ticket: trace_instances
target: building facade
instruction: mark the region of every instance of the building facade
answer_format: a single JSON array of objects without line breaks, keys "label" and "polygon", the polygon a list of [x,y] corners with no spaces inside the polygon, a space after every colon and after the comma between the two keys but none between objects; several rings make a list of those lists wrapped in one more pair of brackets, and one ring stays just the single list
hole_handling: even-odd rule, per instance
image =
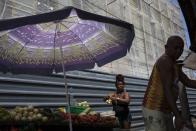
[{"label": "building facade", "polygon": [[[181,12],[179,5],[174,2],[165,0],[103,0],[99,1],[93,0],[82,0],[79,3],[78,0],[72,0],[73,4],[78,8],[102,15],[113,17],[119,19],[124,20],[134,25],[135,29],[136,36],[133,42],[130,52],[125,57],[108,64],[102,67],[97,67],[93,70],[97,70],[105,72],[115,73],[121,73],[130,76],[148,78],[152,70],[154,64],[156,60],[164,51],[164,46],[166,42],[168,37],[175,34],[181,36],[184,40],[186,45],[187,37],[186,39],[185,33],[186,31]],[[189,52],[185,45],[185,50],[183,55],[181,59],[185,58]],[[193,73],[191,70],[185,69],[185,72],[191,77],[193,77]]]}]

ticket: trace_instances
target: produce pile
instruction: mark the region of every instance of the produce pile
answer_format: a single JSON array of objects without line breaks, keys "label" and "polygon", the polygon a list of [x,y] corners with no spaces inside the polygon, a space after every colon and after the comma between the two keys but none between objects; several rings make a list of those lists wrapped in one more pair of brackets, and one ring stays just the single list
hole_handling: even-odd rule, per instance
[{"label": "produce pile", "polygon": [[[90,106],[87,101],[77,103],[74,107],[71,107],[71,115],[72,121],[74,125],[78,125],[95,126],[99,126],[97,125],[104,126],[114,126],[116,121],[116,119],[115,117],[105,116],[100,115],[100,113],[97,113],[90,108]],[[59,111],[60,111],[59,114],[64,120],[68,122],[69,120],[69,114],[64,111],[64,109],[60,108]]]},{"label": "produce pile", "polygon": [[193,126],[196,130],[196,118],[192,118]]},{"label": "produce pile", "polygon": [[31,106],[27,106],[29,107],[17,107],[14,109],[10,111],[10,116],[13,120],[18,121],[41,121],[45,122],[48,121],[48,117],[46,116],[41,112],[44,112],[40,109],[34,108]]},{"label": "produce pile", "polygon": [[0,121],[5,121],[11,119],[11,117],[9,111],[5,110],[7,109],[1,108],[0,109]]},{"label": "produce pile", "polygon": [[[72,121],[74,125],[78,125],[93,126],[115,126],[116,119],[113,117],[102,117],[98,114],[90,115],[91,114],[85,115],[77,115],[71,114]],[[68,113],[64,113],[64,115],[62,112],[61,116],[65,119],[64,120],[68,122],[69,118],[69,114]]]},{"label": "produce pile", "polygon": [[68,124],[69,119],[69,115],[71,115],[73,125],[95,126],[115,126],[116,119],[115,117],[105,116],[100,115],[100,113],[97,113],[90,108],[89,104],[85,101],[84,102],[76,103],[78,104],[72,107],[71,108],[71,113],[67,113],[67,108],[62,107],[60,108],[51,109],[47,108],[36,108],[32,106],[24,107],[15,107],[14,109],[10,109],[0,108],[0,123],[7,123],[5,122],[12,123],[22,123],[20,122],[39,124],[48,123],[57,124],[61,123]]}]

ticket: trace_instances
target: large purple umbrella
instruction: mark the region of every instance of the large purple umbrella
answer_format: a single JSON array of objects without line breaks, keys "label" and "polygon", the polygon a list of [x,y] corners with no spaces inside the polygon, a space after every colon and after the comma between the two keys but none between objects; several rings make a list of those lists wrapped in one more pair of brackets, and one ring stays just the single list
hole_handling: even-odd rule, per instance
[{"label": "large purple umbrella", "polygon": [[[71,7],[67,7],[63,9],[53,12],[31,16],[12,19],[8,19],[0,20],[0,71],[5,72],[19,73],[38,74],[45,74],[43,75],[51,74],[53,71],[58,72],[64,72],[64,78],[65,76],[65,71],[80,69],[89,69],[94,67],[96,65],[101,66],[126,55],[130,48],[134,37],[134,26],[126,22],[90,13]],[[66,93],[68,93],[68,91],[65,80]]]},{"label": "large purple umbrella", "polygon": [[119,58],[125,56],[131,45],[134,37],[134,32],[133,25],[122,21],[97,15],[87,12],[71,7],[67,7],[67,8],[57,11],[49,13],[14,19],[0,20],[0,31],[8,30],[8,32],[1,32],[0,43],[1,41],[0,50],[0,70],[5,72],[22,73],[45,74],[50,74],[54,70],[57,72],[62,72],[61,61],[62,63],[61,50],[63,54],[63,63],[66,71],[71,70],[93,68],[96,62],[98,66],[101,66]]}]

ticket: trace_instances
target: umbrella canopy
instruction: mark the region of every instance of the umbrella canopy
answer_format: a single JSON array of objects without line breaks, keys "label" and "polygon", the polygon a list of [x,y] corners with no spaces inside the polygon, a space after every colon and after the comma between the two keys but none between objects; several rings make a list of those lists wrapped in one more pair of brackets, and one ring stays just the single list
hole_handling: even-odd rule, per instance
[{"label": "umbrella canopy", "polygon": [[54,70],[57,72],[62,72],[62,61],[66,71],[80,69],[89,69],[94,67],[96,62],[97,66],[101,66],[126,55],[130,48],[135,35],[133,25],[126,22],[94,14],[72,7],[66,7],[64,9],[48,13],[12,19],[8,19],[0,20],[0,71],[16,73],[45,74],[51,74]]}]

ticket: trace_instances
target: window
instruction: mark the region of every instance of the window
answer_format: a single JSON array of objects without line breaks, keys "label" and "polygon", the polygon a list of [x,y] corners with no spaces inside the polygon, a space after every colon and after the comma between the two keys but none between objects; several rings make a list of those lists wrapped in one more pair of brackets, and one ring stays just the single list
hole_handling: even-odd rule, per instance
[{"label": "window", "polygon": [[[98,4],[100,3],[100,2],[98,3],[97,4],[95,0],[95,2],[93,1],[92,3],[92,0],[89,2],[85,0],[79,0],[82,2],[76,2],[76,6],[74,6],[78,8],[82,8],[82,9],[87,11],[93,13],[101,15],[106,15],[106,13],[107,12],[103,11],[106,10],[109,12],[111,12],[107,10],[109,9],[111,9],[109,7],[111,6],[106,6],[107,3],[101,2],[102,3],[103,5]],[[99,7],[103,9],[105,9],[103,10],[100,9],[97,7]],[[96,8],[93,4],[94,4],[97,6]],[[109,16],[112,17],[114,16]],[[108,13],[107,15],[109,15]]]},{"label": "window", "polygon": [[164,29],[165,30],[168,32],[170,32],[171,28],[170,23],[170,21],[167,17],[163,16],[162,17],[162,21]]},{"label": "window", "polygon": [[133,12],[132,14],[132,18],[134,26],[135,26],[139,29],[142,29],[142,19],[140,15],[136,12]]},{"label": "window", "polygon": [[[6,7],[4,11],[4,14],[2,14],[3,19],[4,18],[8,18],[12,17],[12,11],[13,3],[12,2],[8,2]],[[2,11],[3,9],[3,5],[2,6]],[[4,4],[2,2],[0,3]]]},{"label": "window", "polygon": [[167,4],[164,2],[160,1],[160,12],[166,16],[168,16]]},{"label": "window", "polygon": [[151,3],[152,7],[153,7],[157,9],[159,9],[159,3],[158,5],[159,0],[150,0],[152,1],[152,5]]},{"label": "window", "polygon": [[[31,4],[29,3],[33,4],[31,3],[33,2],[29,2],[28,5],[25,3],[20,1],[8,0],[7,1],[6,6],[4,12],[1,12],[0,14],[3,13],[2,16],[4,18],[20,17],[30,15],[35,14],[34,12],[34,8],[32,6],[34,5],[28,6]],[[2,4],[2,8],[3,8],[5,3],[3,3],[1,2],[0,4]]]},{"label": "window", "polygon": [[160,23],[161,21],[161,16],[160,11],[159,13],[156,9],[152,8],[151,9],[152,18]]},{"label": "window", "polygon": [[37,3],[37,9],[42,12],[49,12],[54,10],[55,8],[55,3],[51,0],[38,0]]},{"label": "window", "polygon": [[73,6],[80,9],[82,7],[81,3],[82,5],[82,1],[80,0],[72,0],[72,2]]},{"label": "window", "polygon": [[144,39],[144,32],[141,30],[135,29],[135,33],[136,37],[140,39]]},{"label": "window", "polygon": [[156,33],[156,38],[160,40],[163,40],[162,31],[161,27],[159,26],[161,25],[156,25],[155,29]]},{"label": "window", "polygon": [[143,17],[144,19],[144,24],[145,32],[149,34],[151,34],[151,28],[150,19],[146,17],[147,18]]},{"label": "window", "polygon": [[140,0],[128,0],[129,4],[133,7],[138,8],[139,6],[138,7],[139,1]]},{"label": "window", "polygon": [[142,2],[142,9],[145,14],[149,16],[150,16],[150,6],[147,2],[143,1]]},{"label": "window", "polygon": [[155,28],[155,24],[153,23],[151,23],[151,33],[153,37],[156,37]]},{"label": "window", "polygon": [[3,11],[3,9],[5,5],[6,0],[1,0],[0,3],[0,13],[1,11],[0,16]]}]

